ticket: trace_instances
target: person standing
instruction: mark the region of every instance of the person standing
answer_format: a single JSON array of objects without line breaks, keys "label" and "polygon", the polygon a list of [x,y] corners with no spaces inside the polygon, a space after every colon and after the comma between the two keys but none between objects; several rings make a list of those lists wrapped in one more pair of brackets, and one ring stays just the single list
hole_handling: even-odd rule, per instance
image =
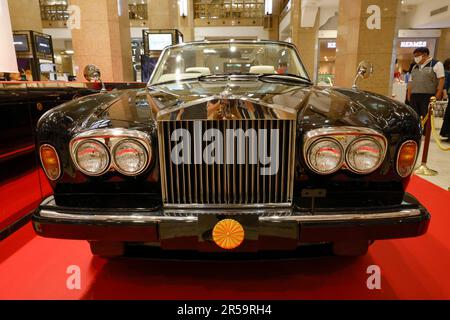
[{"label": "person standing", "polygon": [[429,49],[425,47],[415,49],[414,54],[414,58],[415,64],[412,69],[408,85],[408,91],[407,96],[411,107],[422,117],[426,117],[431,97],[435,96],[440,101],[443,97],[444,88],[445,82],[445,73],[443,64],[439,61],[432,59]]},{"label": "person standing", "polygon": [[444,97],[446,92],[447,93],[448,105],[444,116],[444,120],[440,133],[441,136],[447,138],[447,142],[450,142],[450,90],[450,58],[445,60],[444,64],[445,74],[445,86]]}]

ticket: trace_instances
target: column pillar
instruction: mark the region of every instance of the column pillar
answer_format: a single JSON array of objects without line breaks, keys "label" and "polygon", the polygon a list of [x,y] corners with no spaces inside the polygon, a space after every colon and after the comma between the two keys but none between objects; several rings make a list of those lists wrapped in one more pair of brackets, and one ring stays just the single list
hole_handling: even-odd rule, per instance
[{"label": "column pillar", "polygon": [[391,95],[395,62],[397,54],[395,44],[398,37],[398,23],[400,15],[400,0],[340,0],[339,7],[338,33],[336,59],[336,86],[352,87],[358,64],[364,60],[370,61],[374,66],[374,73],[369,80],[363,80],[359,82],[359,87],[364,90],[370,91],[389,96]]},{"label": "column pillar", "polygon": [[38,32],[42,32],[43,27],[40,12],[40,7],[39,0],[8,0],[9,9],[11,21],[12,29],[15,30],[30,30]]},{"label": "column pillar", "polygon": [[279,15],[277,14],[273,14],[271,18],[272,18],[272,29],[271,27],[268,31],[269,36],[269,40],[276,41],[280,40],[279,39]]},{"label": "column pillar", "polygon": [[149,29],[177,29],[183,34],[185,42],[194,41],[194,19],[193,2],[192,0],[188,1],[188,15],[185,17],[181,17],[178,2],[177,0],[173,0],[157,1],[151,0],[148,5],[149,17]]},{"label": "column pillar", "polygon": [[194,29],[194,15],[193,0],[188,0],[188,15],[185,17],[181,17],[180,14],[178,5],[178,3],[176,7],[176,11],[178,22],[178,28],[180,32],[184,35],[184,42],[188,42],[193,41],[195,40]]},{"label": "column pillar", "polygon": [[177,17],[179,12],[177,2],[173,0],[168,0],[160,1],[150,0],[148,3],[149,29],[177,29]]},{"label": "column pillar", "polygon": [[130,25],[128,13],[128,1],[106,0],[97,0],[93,1],[79,0],[70,0],[70,5],[76,5],[80,7],[80,29],[72,29],[72,38],[74,53],[74,61],[78,70],[77,77],[79,81],[84,81],[83,70],[86,65],[91,64],[95,64],[100,68],[103,81],[119,82],[132,81],[133,79],[131,52],[131,46]]},{"label": "column pillar", "polygon": [[443,62],[447,59],[450,58],[450,28],[446,29],[442,29],[442,33],[441,36],[438,41],[438,48],[436,56],[437,59]]},{"label": "column pillar", "polygon": [[319,11],[317,6],[316,8],[307,6],[308,0],[292,0],[291,5],[291,26],[292,42],[296,45],[306,69],[310,77],[314,81],[316,82],[318,65],[318,41],[319,23],[320,21],[318,13]]}]

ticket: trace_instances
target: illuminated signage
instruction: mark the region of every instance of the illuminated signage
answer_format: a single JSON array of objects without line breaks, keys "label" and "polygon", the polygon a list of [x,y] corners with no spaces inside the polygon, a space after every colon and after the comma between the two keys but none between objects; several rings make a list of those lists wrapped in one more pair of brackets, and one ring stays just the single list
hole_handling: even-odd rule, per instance
[{"label": "illuminated signage", "polygon": [[51,44],[50,41],[51,41],[50,38],[45,37],[37,35],[35,36],[36,44],[36,49],[38,53],[50,55],[52,54]]},{"label": "illuminated signage", "polygon": [[168,46],[172,45],[172,34],[168,33],[169,34],[149,34],[148,37],[150,50],[152,51],[154,50],[159,51],[163,50],[166,46]]},{"label": "illuminated signage", "polygon": [[135,40],[131,42],[132,48],[132,62],[135,64],[140,64],[141,59],[141,55],[143,55],[145,54],[145,50],[142,41]]},{"label": "illuminated signage", "polygon": [[328,42],[327,44],[327,48],[332,49],[336,49],[337,47],[337,43],[335,42]]},{"label": "illuminated signage", "polygon": [[29,52],[28,39],[27,35],[14,35],[13,37],[14,41],[14,45],[16,50],[16,52]]},{"label": "illuminated signage", "polygon": [[403,41],[400,43],[400,47],[403,48],[412,48],[427,47],[427,41]]}]

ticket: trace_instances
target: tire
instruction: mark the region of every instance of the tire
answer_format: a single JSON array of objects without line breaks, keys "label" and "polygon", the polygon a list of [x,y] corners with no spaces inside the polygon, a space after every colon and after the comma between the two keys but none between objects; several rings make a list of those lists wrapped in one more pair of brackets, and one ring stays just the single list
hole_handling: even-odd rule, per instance
[{"label": "tire", "polygon": [[120,257],[124,255],[125,251],[125,243],[121,242],[111,242],[93,241],[89,241],[91,252],[94,256],[98,256],[106,259],[110,259]]},{"label": "tire", "polygon": [[347,241],[337,242],[333,243],[332,248],[334,255],[338,256],[347,257],[354,257],[363,256],[367,254],[369,246],[374,242],[366,240],[358,240],[354,241]]}]

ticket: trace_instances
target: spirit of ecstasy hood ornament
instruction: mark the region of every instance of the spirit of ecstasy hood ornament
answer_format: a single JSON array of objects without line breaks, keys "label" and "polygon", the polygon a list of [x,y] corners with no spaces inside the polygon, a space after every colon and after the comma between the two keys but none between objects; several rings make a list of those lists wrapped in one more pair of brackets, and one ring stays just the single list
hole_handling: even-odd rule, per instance
[{"label": "spirit of ecstasy hood ornament", "polygon": [[233,120],[238,119],[238,117],[232,113],[230,101],[227,97],[223,98],[223,96],[221,99],[216,102],[211,101],[207,104],[208,114],[208,119],[217,120]]}]

